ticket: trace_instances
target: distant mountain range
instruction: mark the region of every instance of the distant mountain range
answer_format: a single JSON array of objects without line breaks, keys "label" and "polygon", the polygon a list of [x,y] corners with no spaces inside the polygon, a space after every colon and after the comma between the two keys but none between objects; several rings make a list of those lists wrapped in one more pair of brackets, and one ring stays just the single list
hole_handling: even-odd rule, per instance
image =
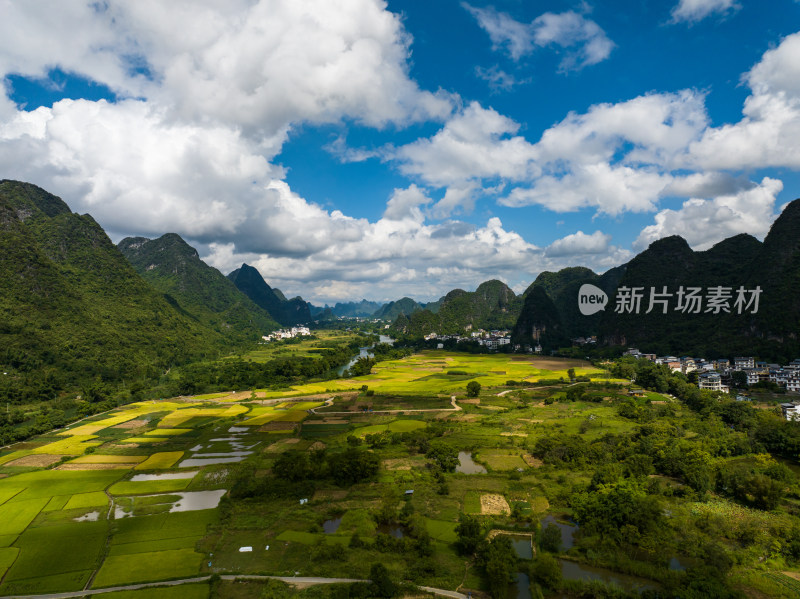
[{"label": "distant mountain range", "polygon": [[[684,239],[676,235],[658,240],[626,264],[598,275],[587,269],[568,268],[555,273],[541,273],[530,287],[545,291],[534,297],[529,291],[514,332],[514,342],[531,343],[535,335],[547,329],[544,346],[555,347],[573,337],[597,335],[599,344],[633,346],[652,353],[702,356],[710,358],[744,354],[782,362],[800,356],[800,200],[796,200],[787,205],[773,224],[763,243],[749,235],[741,234],[722,241],[705,251],[693,251]],[[586,317],[579,311],[578,290],[587,283],[602,289],[609,296],[606,309]]]},{"label": "distant mountain range", "polygon": [[[523,304],[523,298],[518,296],[505,284],[496,279],[482,283],[473,293],[458,289],[451,291],[432,306],[435,311],[426,306],[401,314],[394,322],[395,328],[411,335],[425,335],[430,333],[447,334],[458,334],[469,330],[486,329],[511,329],[516,322]],[[413,302],[409,298],[405,298],[401,301]]]},{"label": "distant mountain range", "polygon": [[[116,247],[91,216],[73,214],[62,200],[32,184],[1,180],[0,193],[0,368],[26,379],[26,388],[57,388],[89,380],[119,381],[152,378],[175,364],[220,355],[275,328],[341,316],[374,317],[392,321],[394,330],[416,336],[431,334],[466,334],[477,329],[510,329],[514,345],[541,345],[547,350],[565,346],[576,337],[597,336],[598,345],[637,346],[643,351],[712,357],[744,354],[777,360],[800,357],[800,199],[787,205],[762,243],[748,235],[737,235],[701,252],[694,252],[680,236],[661,239],[626,264],[599,275],[582,266],[541,273],[521,296],[497,279],[484,282],[473,292],[454,289],[435,302],[423,304],[406,297],[386,304],[363,300],[316,308],[298,296],[288,300],[280,290],[270,287],[255,267],[244,264],[226,277],[200,260],[197,252],[175,233],[154,239],[126,238]],[[587,316],[579,309],[578,296],[582,285],[591,285],[608,298],[604,309]],[[4,377],[0,379],[0,396],[14,392]],[[691,289],[698,304],[685,309]],[[630,294],[639,295],[635,311]]]}]

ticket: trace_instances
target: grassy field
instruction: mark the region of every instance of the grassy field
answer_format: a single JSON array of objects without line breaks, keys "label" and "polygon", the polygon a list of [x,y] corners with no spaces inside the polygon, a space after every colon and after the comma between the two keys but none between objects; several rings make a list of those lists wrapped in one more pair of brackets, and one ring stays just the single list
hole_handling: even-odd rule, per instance
[{"label": "grassy field", "polygon": [[315,357],[319,355],[319,351],[327,345],[344,342],[354,338],[353,334],[345,331],[324,330],[313,332],[317,339],[302,338],[298,341],[294,341],[290,343],[282,342],[272,342],[264,344],[257,350],[249,352],[244,356],[245,360],[261,363],[280,357]]}]

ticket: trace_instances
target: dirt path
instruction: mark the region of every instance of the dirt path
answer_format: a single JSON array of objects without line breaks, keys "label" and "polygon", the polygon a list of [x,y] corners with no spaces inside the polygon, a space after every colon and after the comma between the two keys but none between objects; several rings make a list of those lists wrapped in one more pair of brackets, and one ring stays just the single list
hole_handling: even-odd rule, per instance
[{"label": "dirt path", "polygon": [[[207,582],[212,576],[204,576],[177,580],[137,584],[105,588],[58,593],[31,595],[22,595],[2,596],[0,599],[75,599],[119,591],[135,590],[150,588]],[[221,579],[230,581],[237,580],[261,580],[276,579],[299,587],[303,587],[321,584],[327,584],[361,582],[369,582],[362,579],[307,577],[294,577],[255,575],[220,575]],[[421,590],[453,599],[467,599],[466,595],[453,591],[428,587],[419,587]]]}]

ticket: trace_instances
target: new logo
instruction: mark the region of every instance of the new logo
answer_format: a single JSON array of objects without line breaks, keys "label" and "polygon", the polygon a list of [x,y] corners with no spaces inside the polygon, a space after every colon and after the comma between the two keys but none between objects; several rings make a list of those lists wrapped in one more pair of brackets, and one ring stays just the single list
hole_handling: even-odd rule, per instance
[{"label": "new logo", "polygon": [[591,284],[584,284],[579,288],[578,301],[579,309],[582,314],[587,316],[592,315],[604,309],[608,301],[608,296],[603,290]]}]

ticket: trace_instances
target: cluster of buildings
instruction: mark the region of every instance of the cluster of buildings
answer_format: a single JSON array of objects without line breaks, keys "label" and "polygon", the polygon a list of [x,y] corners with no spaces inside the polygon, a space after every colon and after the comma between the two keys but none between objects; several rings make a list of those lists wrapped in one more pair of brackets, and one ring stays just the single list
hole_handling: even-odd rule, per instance
[{"label": "cluster of buildings", "polygon": [[[455,335],[439,335],[435,332],[424,336],[425,340],[439,340],[443,342],[449,340],[455,340],[456,342],[467,341],[475,342],[490,349],[496,350],[500,347],[511,343],[510,331],[504,330],[496,330],[486,331],[481,328],[476,331],[472,331],[469,336]],[[438,347],[443,349],[443,343],[439,343]]]},{"label": "cluster of buildings", "polygon": [[[695,371],[698,376],[698,385],[700,389],[730,393],[734,372],[742,372],[746,379],[747,385],[751,386],[763,382],[771,382],[786,389],[787,392],[800,392],[800,358],[786,365],[757,361],[752,357],[734,357],[732,361],[727,359],[710,360],[670,356],[659,357],[654,354],[641,353],[638,349],[631,348],[624,354],[666,365],[674,372],[680,372],[686,375]],[[800,402],[780,404],[786,419],[800,419]]]},{"label": "cluster of buildings", "polygon": [[281,329],[273,332],[261,338],[266,342],[292,338],[303,335],[308,336],[312,334],[309,328],[305,326],[297,326],[290,329]]}]

